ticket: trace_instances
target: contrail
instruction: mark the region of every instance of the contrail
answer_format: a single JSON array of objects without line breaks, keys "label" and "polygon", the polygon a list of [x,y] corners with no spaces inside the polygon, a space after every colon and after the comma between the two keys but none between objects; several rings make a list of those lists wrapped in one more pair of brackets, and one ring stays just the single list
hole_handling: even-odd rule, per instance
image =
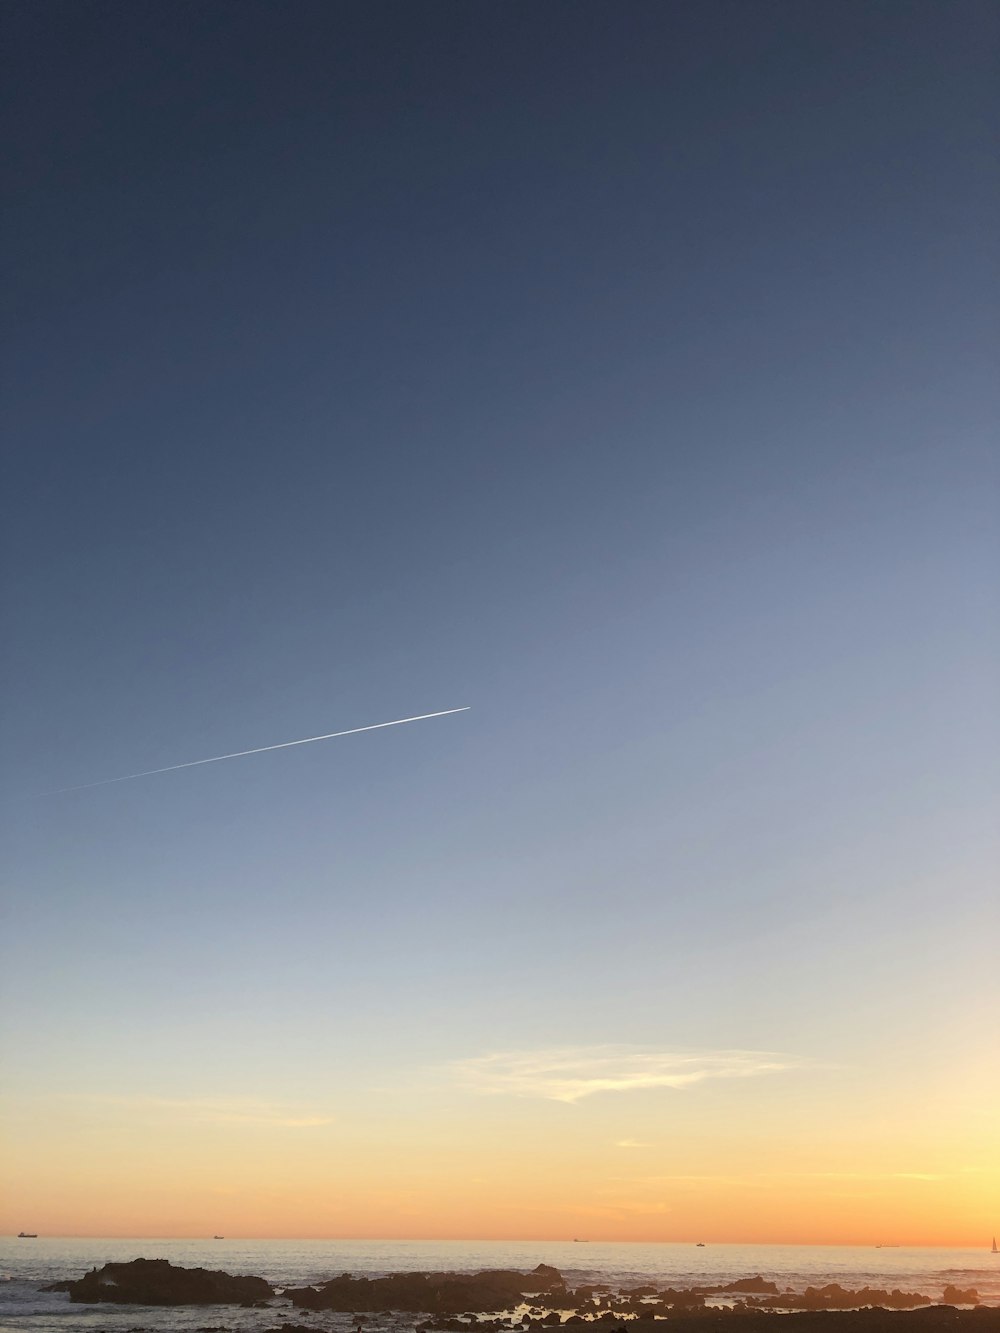
[{"label": "contrail", "polygon": [[351,735],[445,716],[470,710],[469,706],[362,726],[331,733],[250,749],[168,766],[90,783],[67,787],[37,794],[42,797],[118,783],[178,770],[232,759]]}]

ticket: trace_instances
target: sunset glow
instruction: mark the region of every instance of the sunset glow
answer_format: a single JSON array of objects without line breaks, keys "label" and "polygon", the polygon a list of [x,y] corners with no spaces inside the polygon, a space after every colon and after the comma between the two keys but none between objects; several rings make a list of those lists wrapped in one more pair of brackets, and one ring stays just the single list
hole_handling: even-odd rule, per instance
[{"label": "sunset glow", "polygon": [[[995,158],[1000,9],[988,0],[475,0],[6,0],[3,54],[6,105],[2,731],[3,897],[0,931],[0,1223],[26,1294],[17,1333],[55,1333],[78,1288],[47,1286],[50,1237],[604,1240],[712,1244],[988,1248],[1000,1229],[1000,573]],[[274,1279],[309,1277],[307,1246]]]},{"label": "sunset glow", "polygon": [[[984,1112],[998,1092],[996,1071],[982,1079],[972,1100],[925,1097],[907,1116],[887,1111],[901,1085],[865,1077],[870,1091],[862,1107],[857,1104],[858,1071],[786,1060],[780,1069],[753,1068],[738,1051],[685,1057],[719,1074],[678,1088],[637,1084],[635,1068],[674,1064],[676,1058],[620,1051],[618,1077],[612,1072],[616,1052],[581,1049],[546,1069],[542,1052],[518,1089],[480,1084],[483,1069],[525,1065],[528,1056],[480,1058],[451,1069],[418,1069],[367,1088],[360,1077],[347,1095],[340,1078],[317,1078],[311,1101],[273,1101],[246,1096],[193,1098],[62,1093],[15,1106],[12,1128],[21,1150],[5,1194],[9,1228],[31,1200],[52,1234],[201,1236],[221,1229],[228,1236],[562,1239],[574,1234],[617,1240],[690,1240],[839,1244],[974,1244],[986,1229],[1000,1174],[991,1117]],[[586,1078],[589,1062],[601,1089],[571,1101],[553,1094],[554,1071],[571,1062],[577,1078]]]}]

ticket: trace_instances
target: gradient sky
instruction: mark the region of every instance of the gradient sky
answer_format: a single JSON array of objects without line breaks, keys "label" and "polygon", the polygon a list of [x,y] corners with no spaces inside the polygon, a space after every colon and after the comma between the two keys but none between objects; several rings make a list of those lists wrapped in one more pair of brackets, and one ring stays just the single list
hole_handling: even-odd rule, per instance
[{"label": "gradient sky", "polygon": [[[613,1238],[981,1244],[1000,1227],[998,529],[995,178],[997,8],[983,0],[459,3],[110,3],[16,0],[6,5],[4,662],[3,1228],[55,1234]],[[85,791],[37,792],[460,705],[465,714]]]}]

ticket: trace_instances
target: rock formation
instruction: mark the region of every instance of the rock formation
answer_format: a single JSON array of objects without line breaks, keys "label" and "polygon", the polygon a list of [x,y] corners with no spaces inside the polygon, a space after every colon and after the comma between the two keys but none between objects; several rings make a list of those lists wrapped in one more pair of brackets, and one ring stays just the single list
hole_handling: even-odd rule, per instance
[{"label": "rock formation", "polygon": [[446,1273],[402,1273],[371,1279],[345,1274],[318,1287],[290,1288],[283,1292],[296,1308],[354,1313],[389,1310],[440,1315],[459,1315],[507,1310],[530,1296],[543,1295],[552,1288],[553,1295],[561,1298],[564,1290],[560,1273],[553,1268],[540,1264],[532,1273],[526,1274],[504,1270],[489,1270],[474,1274]]},{"label": "rock formation", "polygon": [[68,1291],[72,1302],[83,1303],[104,1302],[159,1306],[228,1303],[240,1304],[264,1300],[274,1295],[273,1289],[264,1279],[257,1277],[235,1277],[222,1272],[198,1268],[188,1269],[172,1266],[168,1260],[139,1258],[128,1263],[110,1263],[88,1272],[82,1279],[54,1284],[44,1290]]}]

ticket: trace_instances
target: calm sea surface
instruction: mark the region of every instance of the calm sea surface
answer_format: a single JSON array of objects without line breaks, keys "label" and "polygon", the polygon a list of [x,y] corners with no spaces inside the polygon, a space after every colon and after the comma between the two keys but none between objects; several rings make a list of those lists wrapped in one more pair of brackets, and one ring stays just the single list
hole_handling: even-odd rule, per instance
[{"label": "calm sea surface", "polygon": [[[262,1312],[221,1305],[168,1309],[71,1305],[67,1295],[41,1293],[40,1285],[77,1276],[108,1261],[128,1261],[137,1257],[169,1259],[174,1265],[204,1267],[260,1276],[279,1286],[321,1281],[345,1272],[372,1276],[398,1271],[475,1271],[486,1268],[530,1269],[542,1262],[557,1267],[571,1285],[604,1281],[614,1286],[650,1281],[663,1286],[721,1282],[757,1274],[798,1290],[836,1280],[849,1289],[866,1285],[922,1292],[937,1301],[946,1285],[977,1288],[983,1303],[1000,1306],[1000,1256],[991,1256],[986,1246],[978,1250],[839,1247],[648,1244],[589,1242],[205,1241],[179,1240],[62,1239],[0,1240],[0,1328],[6,1333],[124,1333],[139,1329],[157,1333],[191,1333],[209,1328],[234,1333],[261,1333],[286,1321],[305,1322],[305,1318],[280,1302]],[[323,1314],[306,1316],[318,1333],[340,1333],[355,1326],[348,1315]],[[381,1333],[413,1329],[413,1315],[371,1318],[367,1326]]]}]

